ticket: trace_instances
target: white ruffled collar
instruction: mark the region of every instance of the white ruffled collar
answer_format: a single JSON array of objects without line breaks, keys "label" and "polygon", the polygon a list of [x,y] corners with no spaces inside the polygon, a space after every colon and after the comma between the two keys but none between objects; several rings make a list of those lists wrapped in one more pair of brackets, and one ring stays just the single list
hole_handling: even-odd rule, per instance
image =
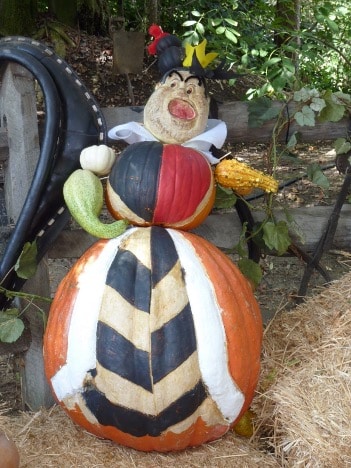
[{"label": "white ruffled collar", "polygon": [[[213,156],[211,152],[209,151],[212,145],[218,148],[222,148],[227,136],[227,128],[225,122],[215,119],[208,119],[207,125],[205,131],[201,134],[183,143],[182,146],[193,148],[203,153],[207,160],[212,164],[216,164],[220,161]],[[116,126],[110,129],[108,133],[108,138],[115,140],[123,140],[129,144],[145,141],[158,141],[144,126],[143,124],[136,122],[128,122],[128,123]]]}]

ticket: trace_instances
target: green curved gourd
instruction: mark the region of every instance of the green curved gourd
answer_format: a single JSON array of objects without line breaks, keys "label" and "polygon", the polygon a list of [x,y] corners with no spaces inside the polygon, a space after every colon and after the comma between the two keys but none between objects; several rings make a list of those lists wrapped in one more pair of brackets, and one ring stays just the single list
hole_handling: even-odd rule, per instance
[{"label": "green curved gourd", "polygon": [[101,212],[104,200],[103,193],[103,187],[99,178],[89,170],[82,169],[78,169],[71,174],[66,181],[63,188],[64,199],[69,210],[72,216],[83,229],[93,236],[100,238],[113,238],[118,236],[124,232],[128,224],[125,220],[116,221],[110,224],[105,224],[100,221],[99,216]]}]

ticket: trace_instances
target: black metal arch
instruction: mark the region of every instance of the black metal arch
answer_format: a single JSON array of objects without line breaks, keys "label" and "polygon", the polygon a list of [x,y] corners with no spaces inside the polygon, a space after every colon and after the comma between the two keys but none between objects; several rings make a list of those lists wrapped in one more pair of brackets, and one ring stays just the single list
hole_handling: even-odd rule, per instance
[{"label": "black metal arch", "polygon": [[[37,41],[23,37],[7,37],[0,40],[0,65],[13,62],[25,67],[38,82],[44,95],[45,111],[44,131],[40,147],[40,155],[29,191],[17,222],[7,244],[0,262],[0,285],[7,289],[18,290],[23,286],[24,280],[18,278],[13,268],[26,242],[37,241],[39,261],[41,259],[68,221],[70,216],[63,199],[63,185],[68,176],[79,167],[79,158],[81,150],[86,146],[107,142],[107,131],[104,117],[97,103],[72,68],[49,47]],[[0,293],[0,309],[7,301],[6,296]]]}]

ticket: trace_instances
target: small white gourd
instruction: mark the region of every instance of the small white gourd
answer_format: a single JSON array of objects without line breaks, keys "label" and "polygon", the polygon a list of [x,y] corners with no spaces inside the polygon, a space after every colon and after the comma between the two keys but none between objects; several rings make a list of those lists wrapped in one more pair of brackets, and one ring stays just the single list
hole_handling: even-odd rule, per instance
[{"label": "small white gourd", "polygon": [[116,158],[115,151],[111,148],[103,144],[101,145],[93,145],[86,148],[81,151],[80,156],[80,164],[83,169],[87,169],[89,170],[98,176],[105,176],[109,174],[111,170],[113,164]]}]

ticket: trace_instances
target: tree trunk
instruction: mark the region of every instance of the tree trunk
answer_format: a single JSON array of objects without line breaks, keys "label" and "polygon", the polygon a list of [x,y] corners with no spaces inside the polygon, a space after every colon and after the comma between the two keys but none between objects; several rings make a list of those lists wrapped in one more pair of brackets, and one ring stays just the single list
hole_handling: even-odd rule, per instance
[{"label": "tree trunk", "polygon": [[159,17],[160,5],[160,0],[152,0],[148,2],[146,2],[148,25],[154,24],[158,24],[159,22]]},{"label": "tree trunk", "polygon": [[300,0],[277,0],[276,5],[276,18],[275,23],[278,30],[275,35],[275,44],[279,47],[291,39],[292,35],[291,34],[292,31],[298,31],[300,28]]},{"label": "tree trunk", "polygon": [[80,29],[84,30],[90,34],[94,34],[98,35],[103,34],[108,34],[108,25],[109,15],[108,0],[49,0],[49,12],[55,16],[57,20],[65,25],[75,28],[79,25]]},{"label": "tree trunk", "polygon": [[37,11],[37,0],[0,0],[0,16],[1,20],[0,27],[0,34],[4,36],[15,35],[31,36],[35,30],[35,22]]},{"label": "tree trunk", "polygon": [[300,31],[301,11],[301,0],[277,0],[276,7],[276,17],[275,22],[277,30],[275,37],[275,42],[278,47],[283,47],[288,44],[292,45],[295,44],[296,50],[295,52],[286,52],[287,56],[289,56],[295,65],[295,73],[298,77],[299,69],[299,57],[298,50],[300,47],[300,39],[297,33]]},{"label": "tree trunk", "polygon": [[109,19],[110,15],[108,3],[108,0],[78,0],[78,23],[80,28],[93,35],[108,35],[109,29]]},{"label": "tree trunk", "polygon": [[73,27],[77,26],[77,15],[78,5],[77,0],[49,0],[49,10],[50,14],[54,15],[58,21],[68,26]]}]

